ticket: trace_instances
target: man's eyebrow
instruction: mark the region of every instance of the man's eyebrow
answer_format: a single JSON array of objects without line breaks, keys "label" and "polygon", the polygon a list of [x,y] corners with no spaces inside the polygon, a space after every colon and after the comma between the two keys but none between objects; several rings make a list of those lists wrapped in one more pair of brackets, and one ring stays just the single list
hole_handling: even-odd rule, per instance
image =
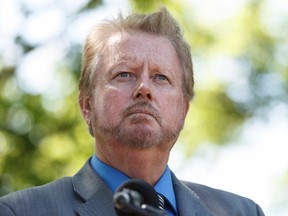
[{"label": "man's eyebrow", "polygon": [[137,67],[138,66],[134,63],[128,61],[123,59],[119,61],[112,65],[108,68],[108,73],[110,74],[114,74],[112,73],[116,71],[114,70],[118,70],[117,69],[122,67],[126,69],[130,68],[131,69],[136,69]]},{"label": "man's eyebrow", "polygon": [[120,58],[118,58],[120,59],[116,61],[115,64],[111,65],[112,69],[113,68],[121,66],[127,66],[133,68],[137,68],[142,66],[142,62],[138,59],[135,57],[129,57],[125,56]]}]

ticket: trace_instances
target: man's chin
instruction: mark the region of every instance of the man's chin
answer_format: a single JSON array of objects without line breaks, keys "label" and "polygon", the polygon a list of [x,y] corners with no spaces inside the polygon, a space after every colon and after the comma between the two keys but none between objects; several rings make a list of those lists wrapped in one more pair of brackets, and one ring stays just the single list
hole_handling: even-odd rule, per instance
[{"label": "man's chin", "polygon": [[129,145],[131,147],[144,148],[148,148],[154,146],[156,146],[160,144],[163,137],[161,133],[158,131],[150,127],[134,127],[133,129],[129,129],[127,128],[119,134],[119,137],[125,145]]},{"label": "man's chin", "polygon": [[148,125],[152,126],[156,126],[156,123],[158,126],[158,121],[152,116],[147,114],[137,113],[138,114],[133,114],[128,117],[130,118],[127,118],[127,122],[128,126],[134,126],[138,127],[140,126],[144,126],[144,127]]}]

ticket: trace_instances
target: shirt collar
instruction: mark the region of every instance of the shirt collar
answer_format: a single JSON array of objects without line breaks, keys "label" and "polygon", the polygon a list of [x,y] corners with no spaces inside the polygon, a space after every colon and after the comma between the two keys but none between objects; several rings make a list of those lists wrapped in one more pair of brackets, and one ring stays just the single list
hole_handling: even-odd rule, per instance
[{"label": "shirt collar", "polygon": [[[112,191],[114,193],[121,184],[126,181],[130,179],[131,178],[118,170],[104,163],[97,158],[95,154],[94,154],[91,160],[91,165],[93,169],[108,186]],[[165,196],[165,197],[169,202],[173,208],[175,212],[177,212],[177,208],[176,199],[175,195],[172,181],[171,172],[168,166],[167,166],[163,174],[155,185],[154,188],[157,192]]]}]

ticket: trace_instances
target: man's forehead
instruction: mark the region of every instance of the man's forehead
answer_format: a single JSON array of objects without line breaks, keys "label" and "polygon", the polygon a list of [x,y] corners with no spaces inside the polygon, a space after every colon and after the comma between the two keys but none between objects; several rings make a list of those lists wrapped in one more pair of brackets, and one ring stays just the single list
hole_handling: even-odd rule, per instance
[{"label": "man's forehead", "polygon": [[107,41],[107,46],[114,46],[118,44],[122,43],[126,41],[137,40],[144,37],[147,39],[148,38],[154,40],[165,42],[170,42],[165,36],[157,35],[151,33],[140,31],[130,31],[128,32],[124,31],[120,31],[111,35]]},{"label": "man's forehead", "polygon": [[154,70],[160,70],[158,69],[169,71],[171,70],[175,72],[172,73],[177,73],[182,70],[179,62],[178,56],[174,47],[171,43],[169,39],[164,36],[156,35],[149,33],[138,31],[125,32],[121,32],[117,32],[113,34],[107,39],[105,56],[104,60],[106,63],[108,68],[112,67],[121,66],[140,67],[145,63],[143,62],[149,63],[149,67]]}]

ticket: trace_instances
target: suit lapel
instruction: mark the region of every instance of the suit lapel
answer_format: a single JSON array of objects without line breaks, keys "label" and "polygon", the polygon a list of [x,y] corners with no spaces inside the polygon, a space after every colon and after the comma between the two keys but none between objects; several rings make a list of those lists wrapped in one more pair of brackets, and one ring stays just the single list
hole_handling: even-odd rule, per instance
[{"label": "suit lapel", "polygon": [[108,216],[106,215],[112,216],[116,216],[112,202],[113,196],[112,192],[106,190],[106,188],[102,187],[91,197],[91,198],[84,203],[79,205],[76,209],[76,210],[80,216]]},{"label": "suit lapel", "polygon": [[176,197],[178,210],[178,215],[181,216],[188,216],[186,215],[193,216],[211,216],[207,208],[205,208],[197,194],[176,178],[176,177],[172,172],[172,177],[174,189]]},{"label": "suit lapel", "polygon": [[113,193],[100,177],[96,175],[96,174],[92,169],[88,160],[84,166],[72,179],[74,191],[80,198],[83,202],[76,207],[76,212],[81,216],[108,216],[106,215],[112,216],[116,216],[113,204]]}]

